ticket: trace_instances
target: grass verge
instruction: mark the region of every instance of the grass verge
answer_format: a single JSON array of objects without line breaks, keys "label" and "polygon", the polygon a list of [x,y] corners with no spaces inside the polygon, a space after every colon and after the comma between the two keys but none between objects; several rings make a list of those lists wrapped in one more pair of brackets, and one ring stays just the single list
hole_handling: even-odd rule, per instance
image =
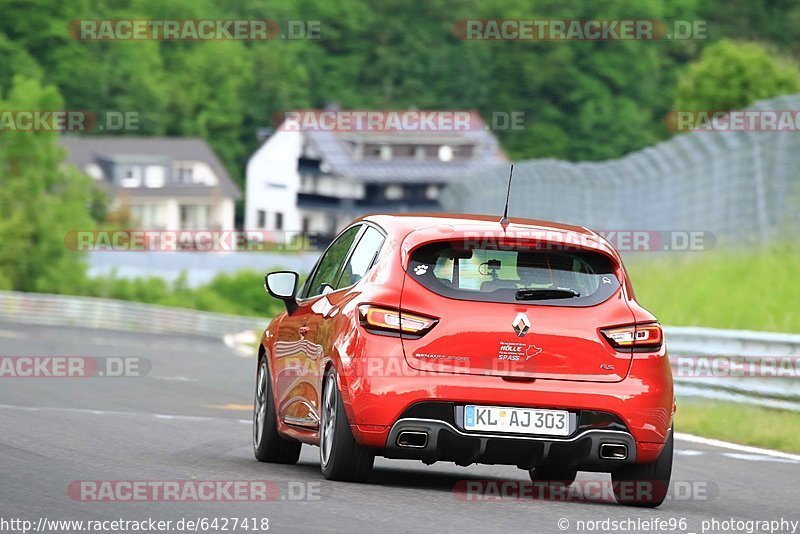
[{"label": "grass verge", "polygon": [[734,251],[714,250],[673,255],[656,259],[632,258],[627,264],[639,303],[656,315],[662,324],[678,326],[695,326],[800,333],[800,286],[797,282],[800,271],[800,245],[782,245]]},{"label": "grass verge", "polygon": [[676,432],[686,433],[747,445],[800,454],[800,413],[778,410],[756,406],[691,398],[679,398],[675,424]]}]

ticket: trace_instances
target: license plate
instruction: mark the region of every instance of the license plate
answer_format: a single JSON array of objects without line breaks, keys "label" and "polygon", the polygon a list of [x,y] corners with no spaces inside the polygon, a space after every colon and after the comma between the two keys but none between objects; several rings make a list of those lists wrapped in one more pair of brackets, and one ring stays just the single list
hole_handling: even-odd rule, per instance
[{"label": "license plate", "polygon": [[487,431],[502,433],[508,433],[565,436],[569,435],[569,412],[560,410],[547,410],[523,408],[493,407],[486,406],[466,405],[464,412],[464,430]]}]

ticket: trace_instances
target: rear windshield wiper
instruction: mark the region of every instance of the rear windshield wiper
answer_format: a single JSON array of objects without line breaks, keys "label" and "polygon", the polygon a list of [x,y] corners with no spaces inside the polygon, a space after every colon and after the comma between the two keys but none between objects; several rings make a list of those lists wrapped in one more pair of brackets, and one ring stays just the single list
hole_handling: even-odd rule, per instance
[{"label": "rear windshield wiper", "polygon": [[573,298],[580,297],[580,293],[574,290],[566,288],[553,288],[549,289],[520,289],[516,291],[516,300],[545,300],[550,299]]}]

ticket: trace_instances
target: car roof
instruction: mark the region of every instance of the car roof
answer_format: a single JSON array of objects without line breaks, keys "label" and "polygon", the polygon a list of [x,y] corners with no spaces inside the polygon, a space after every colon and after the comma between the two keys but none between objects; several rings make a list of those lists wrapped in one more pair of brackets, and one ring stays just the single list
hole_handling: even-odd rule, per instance
[{"label": "car roof", "polygon": [[[457,225],[484,226],[488,230],[495,230],[499,224],[500,215],[457,214],[439,213],[402,213],[400,214],[375,214],[362,217],[357,220],[365,220],[373,222],[387,229],[414,231],[439,225]],[[548,221],[522,218],[510,217],[508,223],[519,229],[570,232],[584,236],[599,237],[595,232],[584,227]]]}]

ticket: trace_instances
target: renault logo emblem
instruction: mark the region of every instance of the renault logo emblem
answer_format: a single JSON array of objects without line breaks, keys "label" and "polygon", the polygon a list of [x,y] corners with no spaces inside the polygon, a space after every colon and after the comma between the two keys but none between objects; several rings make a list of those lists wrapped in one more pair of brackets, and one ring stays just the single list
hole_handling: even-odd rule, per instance
[{"label": "renault logo emblem", "polygon": [[518,337],[522,337],[526,335],[531,326],[531,324],[527,316],[524,312],[519,312],[515,318],[512,322],[512,326],[515,332]]}]

